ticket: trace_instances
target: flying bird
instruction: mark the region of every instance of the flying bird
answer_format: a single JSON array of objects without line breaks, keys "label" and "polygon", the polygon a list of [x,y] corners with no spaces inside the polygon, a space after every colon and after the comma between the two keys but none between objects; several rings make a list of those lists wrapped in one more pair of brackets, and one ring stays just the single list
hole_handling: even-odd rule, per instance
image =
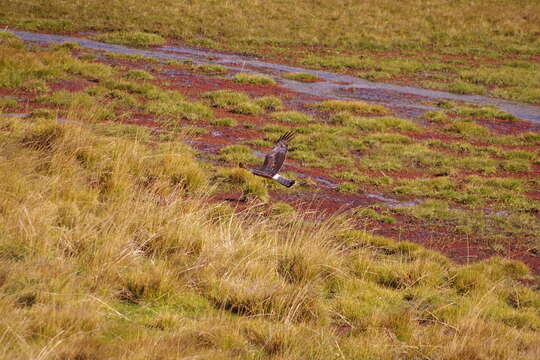
[{"label": "flying bird", "polygon": [[[296,182],[279,175],[279,172],[285,160],[288,150],[288,142],[296,135],[291,131],[282,135],[276,142],[276,144],[272,150],[266,154],[264,162],[261,167],[253,169],[249,169],[253,174],[261,177],[270,178],[287,187],[291,187]],[[244,167],[241,163],[240,167]]]}]

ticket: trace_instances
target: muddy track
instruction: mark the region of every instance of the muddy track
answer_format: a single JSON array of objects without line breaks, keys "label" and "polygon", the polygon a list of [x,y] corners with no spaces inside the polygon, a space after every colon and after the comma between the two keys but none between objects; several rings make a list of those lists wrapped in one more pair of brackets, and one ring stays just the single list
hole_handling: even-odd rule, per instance
[{"label": "muddy track", "polygon": [[[424,104],[426,101],[444,99],[473,103],[483,105],[494,105],[521,119],[540,124],[540,107],[494,98],[476,95],[461,95],[421,88],[368,81],[351,76],[261,61],[254,57],[234,54],[227,54],[188,47],[170,46],[157,46],[150,49],[140,49],[105,43],[77,37],[7,30],[26,41],[41,43],[59,43],[71,41],[76,42],[83,47],[94,50],[139,55],[164,60],[192,61],[197,64],[220,64],[231,70],[255,71],[273,76],[279,83],[281,87],[301,93],[312,96],[350,100],[357,99],[379,103],[411,116],[417,116],[423,112],[434,108]],[[315,75],[323,81],[310,83],[305,83],[284,79],[282,75],[289,72],[306,72]]]}]

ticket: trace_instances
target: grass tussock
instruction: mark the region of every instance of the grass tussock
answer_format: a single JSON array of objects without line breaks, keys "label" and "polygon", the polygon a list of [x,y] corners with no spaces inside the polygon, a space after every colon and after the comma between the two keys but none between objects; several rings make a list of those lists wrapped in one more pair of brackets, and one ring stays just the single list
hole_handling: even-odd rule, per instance
[{"label": "grass tussock", "polygon": [[409,120],[390,116],[383,116],[385,117],[372,118],[358,117],[354,117],[350,118],[350,124],[351,126],[360,130],[371,131],[383,131],[392,129],[406,131],[417,132],[421,131],[421,128],[413,122]]},{"label": "grass tussock", "polygon": [[309,123],[314,119],[310,115],[299,112],[293,111],[282,111],[280,112],[275,112],[271,115],[272,119],[277,120],[275,121],[286,123],[298,124]]},{"label": "grass tussock", "polygon": [[319,78],[315,75],[310,73],[302,72],[294,72],[292,73],[288,73],[283,75],[284,78],[300,82],[315,82],[319,80]]},{"label": "grass tussock", "polygon": [[144,110],[149,113],[157,115],[162,117],[166,120],[173,120],[178,119],[198,122],[203,121],[208,121],[214,118],[212,109],[202,102],[190,102],[185,100],[181,94],[173,91],[165,92],[156,91],[156,95],[151,96],[157,98],[150,101],[145,104]]},{"label": "grass tussock", "polygon": [[230,145],[221,149],[219,159],[222,161],[228,162],[234,164],[244,163],[245,164],[255,164],[259,162],[259,159],[257,158],[249,147],[241,145]]},{"label": "grass tussock", "polygon": [[165,43],[165,39],[157,34],[136,31],[130,32],[115,32],[102,34],[94,36],[95,40],[118,44],[134,46],[140,46],[161,45]]},{"label": "grass tussock", "polygon": [[234,76],[233,81],[234,81],[238,83],[245,83],[263,85],[276,85],[276,82],[270,77],[266,75],[260,74],[238,73]]},{"label": "grass tussock", "polygon": [[255,103],[247,102],[243,103],[241,103],[233,107],[231,111],[234,113],[238,114],[249,115],[258,115],[263,113],[264,109]]},{"label": "grass tussock", "polygon": [[203,94],[202,96],[210,101],[211,105],[217,107],[226,107],[238,105],[242,103],[250,102],[249,96],[243,93],[230,90],[218,90],[216,91],[208,92]]},{"label": "grass tussock", "polygon": [[381,105],[373,104],[369,104],[364,102],[358,101],[330,100],[327,100],[317,104],[316,108],[322,111],[333,112],[342,112],[344,111],[352,113],[361,114],[385,114],[390,113],[388,109]]},{"label": "grass tussock", "polygon": [[133,69],[135,70],[129,70],[125,75],[126,78],[130,80],[150,80],[154,79],[154,76],[147,72],[143,70],[137,69]]},{"label": "grass tussock", "polygon": [[[218,173],[216,179],[223,181],[226,185],[230,185],[231,188],[237,190],[241,190],[243,195],[243,200],[254,198],[265,202],[269,200],[267,188],[263,179],[252,174],[247,170],[240,168],[233,168],[231,169],[225,169],[219,172]],[[230,155],[233,151],[232,149],[228,149],[223,152],[224,156]],[[219,301],[223,301],[218,294],[215,294]],[[242,161],[249,161],[249,159],[242,159]]]},{"label": "grass tussock", "polygon": [[231,118],[220,118],[210,121],[210,124],[216,126],[220,126],[233,127],[237,125],[237,121],[235,119]]},{"label": "grass tussock", "polygon": [[12,98],[4,97],[0,97],[0,110],[8,109],[17,107],[18,103],[16,99]]},{"label": "grass tussock", "polygon": [[274,111],[279,110],[282,108],[283,104],[282,100],[279,98],[275,96],[266,96],[255,99],[255,104],[256,104],[265,110],[270,111]]},{"label": "grass tussock", "polygon": [[221,65],[217,64],[202,64],[204,65],[199,65],[195,67],[196,71],[208,74],[224,74],[228,72],[227,68]]}]

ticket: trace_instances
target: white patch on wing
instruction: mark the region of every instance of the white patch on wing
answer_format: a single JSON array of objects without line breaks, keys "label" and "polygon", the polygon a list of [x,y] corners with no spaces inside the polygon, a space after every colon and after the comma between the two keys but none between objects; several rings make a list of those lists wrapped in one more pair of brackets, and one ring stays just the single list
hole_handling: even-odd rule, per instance
[{"label": "white patch on wing", "polygon": [[279,174],[275,174],[272,178],[272,179],[277,180],[281,177],[280,176]]}]

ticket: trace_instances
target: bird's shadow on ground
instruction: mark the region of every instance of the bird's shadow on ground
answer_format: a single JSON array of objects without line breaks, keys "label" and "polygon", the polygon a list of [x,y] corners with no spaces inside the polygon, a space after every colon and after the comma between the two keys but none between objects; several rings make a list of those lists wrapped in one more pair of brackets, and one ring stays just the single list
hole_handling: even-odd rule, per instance
[{"label": "bird's shadow on ground", "polygon": [[230,197],[223,199],[228,202],[241,203],[245,203],[247,202],[247,198],[245,197],[241,198],[237,198]]}]

